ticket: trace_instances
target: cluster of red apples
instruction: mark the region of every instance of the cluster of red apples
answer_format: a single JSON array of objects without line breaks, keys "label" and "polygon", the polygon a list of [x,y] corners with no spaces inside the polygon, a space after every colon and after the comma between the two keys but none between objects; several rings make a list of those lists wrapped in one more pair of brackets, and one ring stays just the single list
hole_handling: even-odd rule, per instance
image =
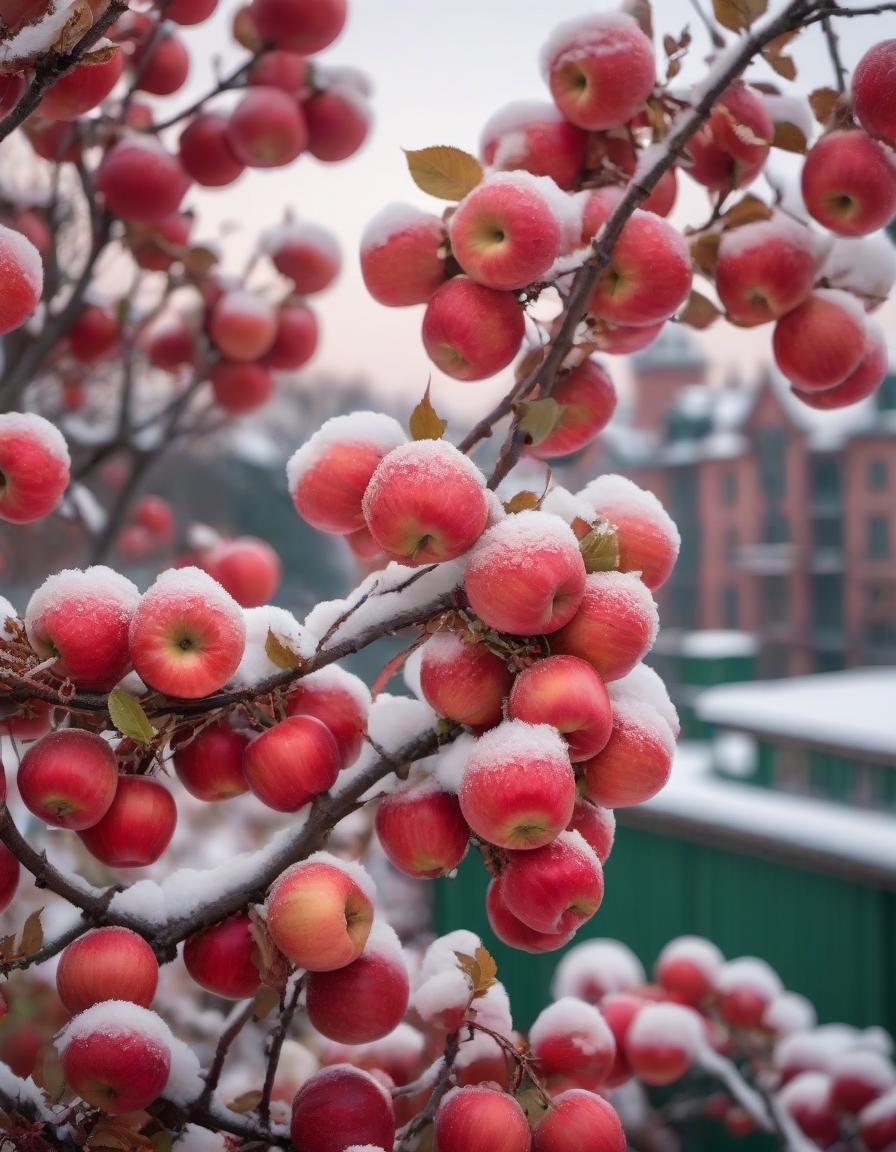
[{"label": "cluster of red apples", "polygon": [[[94,243],[101,252],[113,239],[143,274],[157,274],[160,295],[155,302],[114,299],[115,291],[80,285],[73,308],[59,292],[58,259],[65,216],[42,203],[10,205],[0,230],[3,291],[0,295],[0,333],[20,329],[43,301],[57,315],[58,340],[41,361],[57,378],[62,410],[77,411],[103,402],[95,387],[136,341],[141,360],[164,373],[159,394],[186,379],[208,380],[208,393],[226,414],[241,415],[262,406],[274,393],[274,374],[297,371],[312,358],[318,342],[318,322],[306,298],[327,288],[340,271],[340,248],[326,229],[289,219],[257,241],[267,281],[258,289],[217,268],[218,252],[196,240],[194,212],[183,204],[193,187],[217,189],[232,185],[245,171],[283,167],[306,153],[325,163],[342,161],[360,149],[370,128],[367,78],[352,69],[329,69],[315,57],[342,32],[347,16],[346,1],[259,0],[236,11],[232,35],[245,52],[244,61],[206,99],[169,114],[167,98],[183,99],[192,59],[179,27],[201,25],[214,15],[218,0],[168,0],[163,4],[126,9],[99,45],[49,87],[22,127],[39,164],[80,176],[87,206],[95,216]],[[21,19],[24,27],[5,50],[0,115],[13,114],[19,101],[28,99],[38,60],[14,54],[19,40],[33,48],[55,28],[53,12],[30,7]],[[62,198],[79,200],[64,174]],[[44,283],[44,263],[53,271]],[[82,274],[89,276],[96,254]]]},{"label": "cluster of red apples", "polygon": [[[768,86],[736,81],[724,92],[707,120],[624,226],[586,305],[587,342],[606,353],[624,354],[648,347],[672,318],[703,328],[721,315],[737,327],[772,325],[773,358],[799,398],[816,409],[840,408],[872,395],[888,371],[886,346],[881,328],[868,316],[888,296],[896,271],[892,257],[880,263],[860,242],[896,216],[896,96],[896,39],[872,47],[855,69],[850,96],[818,102],[824,131],[813,143],[810,108]],[[515,104],[497,113],[482,132],[480,155],[484,170],[468,155],[454,204],[442,216],[392,204],[372,220],[362,240],[361,264],[368,291],[387,306],[425,305],[421,337],[432,363],[454,379],[469,381],[492,376],[514,361],[526,337],[527,304],[549,287],[566,299],[574,274],[633,179],[649,168],[687,99],[658,83],[653,45],[633,17],[617,11],[561,25],[544,49],[541,65],[554,103]],[[796,206],[764,194],[760,185],[773,147],[805,152]],[[555,386],[552,396],[562,407],[590,413],[588,429],[595,436],[610,416],[598,385],[571,377]],[[681,231],[666,219],[675,206],[678,181],[683,176],[705,188],[714,206],[709,224]],[[716,289],[717,305],[692,289],[695,272]],[[451,192],[433,188],[424,175],[419,186],[448,198]]]},{"label": "cluster of red apples", "polygon": [[[14,959],[20,968],[59,955],[55,986],[68,1018],[55,1040],[64,1079],[55,1112],[33,1084],[0,1077],[3,1111],[35,1130],[92,1137],[108,1115],[144,1136],[175,1115],[216,1152],[247,1142],[311,1152],[392,1152],[432,1145],[437,1152],[623,1152],[623,1126],[604,1094],[629,1079],[666,1086],[693,1070],[718,1077],[757,1126],[794,1124],[822,1145],[859,1125],[869,1149],[896,1142],[890,1063],[858,1040],[821,1065],[810,1012],[757,960],[725,961],[708,942],[677,941],[662,954],[651,986],[632,958],[592,943],[569,952],[558,971],[556,997],[522,1042],[481,941],[461,930],[410,958],[396,941],[364,867],[322,849],[337,824],[361,808],[393,867],[418,880],[453,874],[472,846],[490,873],[487,918],[500,941],[529,953],[563,948],[600,907],[616,809],[647,802],[667,782],[680,726],[662,681],[645,662],[659,625],[653,593],[669,578],[679,550],[678,530],[656,498],[620,476],[601,476],[575,494],[549,481],[545,492],[495,492],[499,479],[449,442],[427,398],[406,429],[384,414],[359,412],[329,420],[289,460],[286,483],[299,515],[318,530],[341,536],[376,570],[349,598],[316,606],[302,624],[271,604],[277,561],[259,541],[203,541],[145,590],[103,565],[51,574],[21,614],[0,602],[3,735],[16,741],[17,766],[1,816],[0,908],[11,908],[25,873],[83,907],[84,921]],[[761,90],[736,80],[642,207],[629,218],[587,305],[587,328],[546,386],[556,411],[529,433],[518,405],[499,464],[519,451],[548,460],[583,448],[611,418],[616,387],[593,353],[642,349],[692,301],[695,260],[734,323],[775,322],[775,357],[800,394],[844,404],[871,392],[881,375],[868,299],[826,283],[822,250],[876,229],[893,216],[892,43],[872,48],[803,167],[803,198],[814,225],[752,200],[722,202],[762,174],[775,133],[774,105]],[[269,394],[269,370],[310,356],[314,319],[300,298],[326,287],[338,270],[338,253],[320,231],[289,222],[266,237],[265,250],[296,291],[278,304],[211,275],[190,245],[180,206],[188,184],[225,185],[243,168],[285,164],[304,148],[332,160],[359,144],[361,115],[352,77],[326,84],[303,60],[336,37],[346,16],[341,0],[253,0],[235,22],[240,40],[263,42],[232,112],[199,111],[168,150],[134,98],[118,119],[102,105],[124,71],[142,92],[184,82],[181,41],[149,11],[130,13],[112,28],[112,45],[62,78],[26,128],[38,151],[92,163],[100,203],[145,269],[185,268],[197,301],[193,316],[139,334],[150,363],[169,372],[198,369],[228,411],[248,411]],[[544,52],[553,105],[501,113],[486,129],[480,163],[453,154],[467,185],[445,217],[389,208],[365,233],[360,265],[371,294],[387,305],[426,304],[423,337],[432,360],[455,379],[478,380],[509,366],[523,345],[528,303],[550,286],[564,295],[632,178],[652,162],[683,103],[657,81],[653,44],[633,17],[613,12],[558,29]],[[272,842],[238,867],[127,882],[128,871],[162,862],[185,807],[238,802],[247,792],[284,822]],[[0,517],[14,524],[40,520],[56,508],[71,478],[68,448],[58,429],[38,415],[0,415]],[[250,1009],[230,1017],[205,1072],[156,1011],[160,961],[176,963],[202,990]],[[239,1111],[216,1086],[235,1034],[274,995],[280,1009],[251,1082],[268,1086]],[[416,701],[372,692],[336,658],[411,628],[403,673]],[[9,276],[0,325],[10,332],[33,311],[41,292],[33,241],[11,230],[0,235]],[[115,354],[117,342],[95,351],[112,312],[90,303],[73,321],[63,355],[89,366]],[[134,506],[121,551],[170,547],[172,509],[152,498]],[[686,174],[716,198],[713,221],[686,240],[665,218]],[[318,1062],[297,1082],[276,1065],[300,987],[300,1021]],[[782,1119],[744,1085],[755,1052],[767,1054]],[[18,803],[30,814],[28,837],[52,828],[52,860],[22,847]],[[165,15],[188,23],[210,14],[197,0],[171,0]],[[63,873],[70,866],[112,871],[105,890]]]}]

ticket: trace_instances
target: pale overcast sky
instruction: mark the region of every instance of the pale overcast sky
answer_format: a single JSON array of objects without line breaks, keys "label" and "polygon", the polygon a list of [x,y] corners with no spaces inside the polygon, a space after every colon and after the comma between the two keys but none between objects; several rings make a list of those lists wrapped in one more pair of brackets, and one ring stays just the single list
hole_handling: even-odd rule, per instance
[{"label": "pale overcast sky", "polygon": [[[555,23],[612,6],[603,0],[364,0],[349,0],[350,18],[346,32],[321,60],[360,67],[373,81],[375,122],[371,138],[355,159],[337,165],[322,165],[308,156],[285,170],[249,173],[231,188],[192,196],[201,213],[197,236],[210,233],[226,220],[240,227],[227,243],[237,269],[255,230],[279,220],[287,204],[297,216],[324,223],[340,237],[346,265],[339,284],[317,299],[324,335],[316,366],[368,375],[382,390],[418,395],[431,372],[435,397],[448,405],[478,409],[505,389],[502,378],[476,385],[449,381],[434,370],[423,352],[418,333],[423,309],[386,309],[368,298],[360,278],[357,256],[359,236],[368,219],[389,201],[406,200],[440,212],[444,205],[416,191],[407,173],[401,149],[450,143],[475,152],[481,126],[495,109],[512,100],[548,98],[538,65],[539,50]],[[237,58],[228,31],[236,0],[223,0],[215,20],[187,34],[195,63],[184,103],[208,87],[212,57],[221,56],[226,67]],[[769,331],[742,333],[721,323],[702,339],[716,362],[716,373],[758,362],[768,348]],[[709,44],[688,0],[654,0],[656,31],[677,33],[689,24],[695,41],[683,78],[698,75]],[[838,22],[844,60],[851,68],[870,44],[896,34],[896,14]],[[833,73],[818,29],[810,29],[794,46],[803,91],[831,83]],[[700,191],[682,179],[676,221],[699,221],[704,211]],[[755,71],[755,77],[773,78],[763,63]],[[893,306],[886,317],[892,330]]]}]

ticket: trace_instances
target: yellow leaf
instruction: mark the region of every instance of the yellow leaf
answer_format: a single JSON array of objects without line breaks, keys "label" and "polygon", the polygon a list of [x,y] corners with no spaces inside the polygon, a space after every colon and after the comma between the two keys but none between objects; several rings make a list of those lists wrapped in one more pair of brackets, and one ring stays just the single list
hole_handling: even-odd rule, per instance
[{"label": "yellow leaf", "polygon": [[437,198],[458,202],[482,181],[483,169],[476,158],[460,149],[449,146],[435,146],[417,150],[405,150],[410,175],[421,190]]},{"label": "yellow leaf", "polygon": [[485,995],[496,982],[497,970],[497,965],[494,959],[485,947],[481,945],[476,949],[475,961],[479,971],[478,978],[474,986],[474,996],[479,997]]},{"label": "yellow leaf", "polygon": [[283,643],[275,633],[269,629],[265,645],[265,651],[267,656],[275,666],[283,670],[298,670],[305,664],[304,659]]},{"label": "yellow leaf", "polygon": [[563,411],[562,406],[550,396],[540,399],[522,402],[518,407],[519,421],[519,427],[527,436],[531,444],[536,445],[546,439],[556,425]]},{"label": "yellow leaf", "polygon": [[43,908],[33,912],[28,916],[22,930],[19,948],[21,956],[31,956],[39,950],[43,943],[44,935],[41,920]]},{"label": "yellow leaf", "polygon": [[276,990],[264,984],[256,993],[253,1011],[253,1015],[256,1020],[263,1020],[269,1013],[279,1006],[280,996]]},{"label": "yellow leaf", "polygon": [[749,28],[755,20],[766,12],[768,5],[768,0],[713,0],[713,11],[716,19],[724,27],[732,31],[740,32]]},{"label": "yellow leaf", "polygon": [[139,744],[149,743],[158,732],[151,724],[142,706],[138,700],[123,689],[115,688],[110,694],[108,700],[109,714],[113,724],[122,734]]},{"label": "yellow leaf", "polygon": [[439,417],[430,400],[430,385],[428,384],[423,398],[415,407],[409,420],[409,429],[412,437],[415,441],[424,440],[441,440],[447,428],[447,422]]},{"label": "yellow leaf", "polygon": [[241,1115],[251,1112],[257,1107],[261,1100],[262,1094],[261,1090],[250,1090],[245,1092],[229,1103],[227,1106],[230,1111]]},{"label": "yellow leaf", "polygon": [[725,230],[729,230],[750,223],[771,219],[774,211],[758,197],[748,193],[726,211],[722,217]]},{"label": "yellow leaf", "polygon": [[539,508],[540,500],[538,496],[535,492],[529,490],[525,490],[516,493],[508,500],[504,502],[504,509],[509,514],[513,514],[528,510],[535,510]]},{"label": "yellow leaf", "polygon": [[775,131],[773,141],[773,147],[798,154],[803,154],[807,151],[808,142],[804,133],[798,126],[786,121],[782,121],[775,124]]},{"label": "yellow leaf", "polygon": [[808,98],[811,107],[816,119],[820,124],[825,125],[831,117],[835,110],[840,99],[839,93],[835,89],[828,87],[822,87],[811,92]]},{"label": "yellow leaf", "polygon": [[475,958],[463,953],[455,952],[455,956],[459,966],[466,976],[470,985],[471,991],[474,992],[481,978],[481,973],[479,965]]},{"label": "yellow leaf", "polygon": [[683,310],[678,316],[678,321],[697,330],[703,330],[709,327],[722,313],[708,298],[696,291],[692,291]]}]

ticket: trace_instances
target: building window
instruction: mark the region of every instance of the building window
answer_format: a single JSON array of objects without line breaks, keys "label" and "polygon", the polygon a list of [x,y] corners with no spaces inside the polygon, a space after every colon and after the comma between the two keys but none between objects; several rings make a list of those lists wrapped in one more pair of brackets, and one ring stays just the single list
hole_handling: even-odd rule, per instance
[{"label": "building window", "polygon": [[890,554],[889,523],[887,518],[882,516],[873,516],[868,518],[867,525],[867,551],[870,559],[887,559]]},{"label": "building window", "polygon": [[872,490],[878,491],[885,490],[888,485],[888,473],[887,462],[882,459],[875,459],[869,462],[868,473],[868,487]]},{"label": "building window", "polygon": [[733,471],[726,471],[722,473],[721,484],[721,496],[723,504],[731,506],[736,502],[737,494],[737,474]]},{"label": "building window", "polygon": [[779,499],[784,496],[786,489],[786,449],[787,443],[785,430],[781,428],[762,429],[757,438],[760,482],[765,495],[771,499]]},{"label": "building window", "polygon": [[831,456],[817,456],[811,463],[811,481],[813,496],[817,502],[830,502],[839,501],[842,487],[841,466],[838,458]]},{"label": "building window", "polygon": [[840,549],[842,545],[842,522],[835,518],[818,518],[813,521],[813,542],[816,550]]},{"label": "building window", "polygon": [[724,627],[728,629],[739,629],[739,602],[738,589],[736,585],[725,585],[722,590],[722,614]]},{"label": "building window", "polygon": [[729,527],[725,529],[724,542],[724,555],[726,562],[730,564],[735,561],[739,543],[737,529],[734,527]]},{"label": "building window", "polygon": [[805,794],[810,791],[808,754],[806,750],[798,747],[778,746],[775,750],[774,785],[782,792],[787,792]]},{"label": "building window", "polygon": [[876,395],[877,407],[879,411],[892,411],[896,410],[896,373],[890,373],[884,380],[878,389]]},{"label": "building window", "polygon": [[789,527],[787,519],[776,512],[770,512],[765,516],[764,531],[764,542],[770,544],[788,543],[790,537]]},{"label": "building window", "polygon": [[762,606],[765,623],[771,625],[779,625],[788,624],[790,617],[790,591],[787,577],[771,576],[764,579],[762,586]]}]

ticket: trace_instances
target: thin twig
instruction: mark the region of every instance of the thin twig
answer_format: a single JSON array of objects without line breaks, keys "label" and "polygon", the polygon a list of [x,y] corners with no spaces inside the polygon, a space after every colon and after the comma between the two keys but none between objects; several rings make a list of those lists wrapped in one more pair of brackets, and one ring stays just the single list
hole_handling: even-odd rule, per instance
[{"label": "thin twig", "polygon": [[276,1024],[268,1040],[268,1055],[265,1078],[257,1111],[263,1125],[268,1126],[270,1122],[270,1108],[273,1089],[283,1045],[293,1018],[297,1009],[304,984],[304,978],[294,978],[293,989],[287,989]]},{"label": "thin twig", "polygon": [[243,1003],[235,1005],[228,1017],[217,1044],[213,1060],[205,1079],[205,1086],[198,1105],[204,1108],[208,1106],[217,1088],[229,1050],[243,1028],[253,1016],[254,1000],[250,998]]},{"label": "thin twig", "polygon": [[417,1138],[433,1120],[439,1105],[449,1088],[454,1067],[460,1047],[459,1032],[453,1032],[447,1036],[442,1064],[430,1095],[424,1108],[414,1119],[407,1128],[398,1147],[398,1152],[409,1152],[419,1144]]}]

